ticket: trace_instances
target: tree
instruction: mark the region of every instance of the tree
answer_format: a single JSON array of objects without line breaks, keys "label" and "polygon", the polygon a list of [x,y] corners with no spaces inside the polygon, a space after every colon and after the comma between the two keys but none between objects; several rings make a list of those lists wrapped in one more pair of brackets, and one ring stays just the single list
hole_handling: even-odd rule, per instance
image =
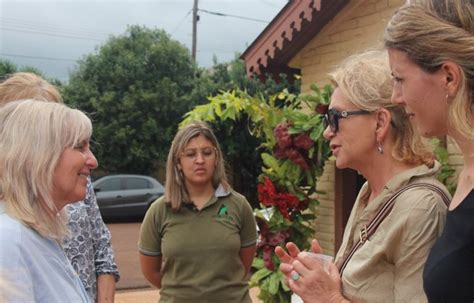
[{"label": "tree", "polygon": [[[42,72],[36,68],[35,67],[27,66],[23,66],[19,68],[18,68],[16,64],[15,64],[9,60],[4,59],[0,59],[0,77],[3,77],[9,74],[12,74],[18,72],[30,72],[42,77],[45,78]],[[53,79],[48,79],[48,81],[50,81],[56,85],[60,86],[61,84],[59,80]]]},{"label": "tree", "polygon": [[2,59],[0,59],[0,76],[2,77],[8,74],[15,73],[17,70],[17,66],[12,62],[8,60]]},{"label": "tree", "polygon": [[93,54],[87,56],[81,60],[77,69],[72,73],[69,84],[64,89],[64,98],[66,102],[89,113],[93,121],[95,146],[94,151],[100,163],[102,172],[119,172],[153,174],[156,170],[158,164],[166,159],[172,139],[183,114],[194,106],[190,97],[196,72],[196,68],[186,47],[170,38],[164,31],[137,26],[130,26],[124,35],[111,38]]}]

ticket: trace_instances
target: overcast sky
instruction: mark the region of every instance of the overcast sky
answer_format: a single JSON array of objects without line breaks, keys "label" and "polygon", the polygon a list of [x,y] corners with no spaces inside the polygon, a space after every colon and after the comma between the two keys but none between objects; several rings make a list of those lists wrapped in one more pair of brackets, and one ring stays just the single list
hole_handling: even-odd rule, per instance
[{"label": "overcast sky", "polygon": [[[79,59],[88,54],[92,53],[111,35],[119,35],[125,32],[127,25],[138,24],[153,28],[163,29],[190,49],[192,44],[192,14],[193,0],[172,0],[122,1],[100,0],[77,1],[67,0],[46,1],[0,0],[0,58],[10,60],[20,67],[25,65],[37,67],[47,76],[65,81]],[[207,67],[212,66],[212,59],[215,54],[220,62],[225,62],[234,58],[235,52],[243,52],[246,48],[261,32],[287,2],[287,0],[199,0],[199,9],[235,16],[218,16],[201,11],[197,37],[197,61],[200,66]],[[236,17],[242,17],[266,21],[262,22],[253,21]]]}]

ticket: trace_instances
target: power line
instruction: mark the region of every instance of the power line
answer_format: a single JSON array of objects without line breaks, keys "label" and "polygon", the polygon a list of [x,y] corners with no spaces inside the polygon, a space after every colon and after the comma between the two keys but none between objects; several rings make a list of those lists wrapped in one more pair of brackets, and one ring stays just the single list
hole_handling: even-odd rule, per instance
[{"label": "power line", "polygon": [[176,33],[175,32],[182,24],[192,11],[192,9],[190,9],[186,14],[180,21],[176,27],[171,31],[172,34]]},{"label": "power line", "polygon": [[227,14],[216,12],[206,10],[202,9],[198,9],[198,11],[214,15],[226,17],[230,17],[247,20],[259,22],[265,23],[269,23],[269,21],[258,19],[241,16],[229,14]]},{"label": "power line", "polygon": [[63,34],[67,35],[82,36],[105,39],[110,35],[106,33],[100,33],[96,31],[90,31],[80,30],[72,28],[68,28],[67,26],[61,26],[61,27],[44,23],[39,23],[27,21],[16,19],[6,18],[0,19],[0,25],[4,27],[11,28],[18,30],[32,30],[50,33]]},{"label": "power line", "polygon": [[73,36],[69,35],[51,33],[39,31],[29,30],[16,29],[7,27],[0,26],[0,30],[1,29],[9,31],[20,32],[36,34],[48,36],[59,37],[67,38],[84,40],[88,40],[99,41],[99,42],[103,41],[102,39],[98,39],[90,37]]},{"label": "power line", "polygon": [[25,58],[34,59],[48,60],[59,61],[71,61],[75,62],[78,60],[74,59],[62,58],[44,57],[36,56],[20,55],[14,54],[0,53],[0,55],[4,56],[15,57]]}]

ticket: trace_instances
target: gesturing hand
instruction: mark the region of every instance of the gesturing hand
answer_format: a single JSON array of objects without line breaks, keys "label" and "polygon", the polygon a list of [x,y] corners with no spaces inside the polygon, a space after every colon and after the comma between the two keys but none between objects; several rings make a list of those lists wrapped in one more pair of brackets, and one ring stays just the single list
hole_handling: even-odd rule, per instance
[{"label": "gesturing hand", "polygon": [[[285,276],[287,280],[288,285],[288,279],[291,279],[291,276],[293,269],[292,263],[297,257],[301,250],[292,242],[287,242],[286,247],[287,251],[278,245],[275,249],[275,253],[281,262],[280,269]],[[315,253],[322,253],[322,249],[317,240],[314,238],[311,242],[311,251]],[[283,267],[282,269],[282,265],[284,265]]]},{"label": "gesturing hand", "polygon": [[[293,292],[300,296],[306,303],[321,302],[349,302],[341,295],[341,281],[337,267],[332,263],[330,263],[328,273],[322,266],[321,260],[307,252],[301,252],[299,248],[293,243],[290,242],[286,244],[287,252],[281,247],[275,247],[275,252],[281,261],[280,268],[281,272],[285,275],[287,284]],[[311,245],[311,251],[318,254],[322,254],[322,250],[317,240],[312,240]]]}]

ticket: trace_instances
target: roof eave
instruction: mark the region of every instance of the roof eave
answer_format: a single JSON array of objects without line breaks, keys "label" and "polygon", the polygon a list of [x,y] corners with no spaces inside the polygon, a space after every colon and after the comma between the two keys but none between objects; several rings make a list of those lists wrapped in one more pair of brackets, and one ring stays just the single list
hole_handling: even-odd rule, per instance
[{"label": "roof eave", "polygon": [[245,61],[247,73],[249,77],[255,74],[262,78],[267,72],[278,76],[278,71],[285,72],[296,73],[299,71],[288,66],[289,61],[312,39],[318,34],[321,30],[350,0],[321,0],[321,2],[314,0],[310,1],[306,0],[293,0],[288,3],[244,52],[240,58]]}]

